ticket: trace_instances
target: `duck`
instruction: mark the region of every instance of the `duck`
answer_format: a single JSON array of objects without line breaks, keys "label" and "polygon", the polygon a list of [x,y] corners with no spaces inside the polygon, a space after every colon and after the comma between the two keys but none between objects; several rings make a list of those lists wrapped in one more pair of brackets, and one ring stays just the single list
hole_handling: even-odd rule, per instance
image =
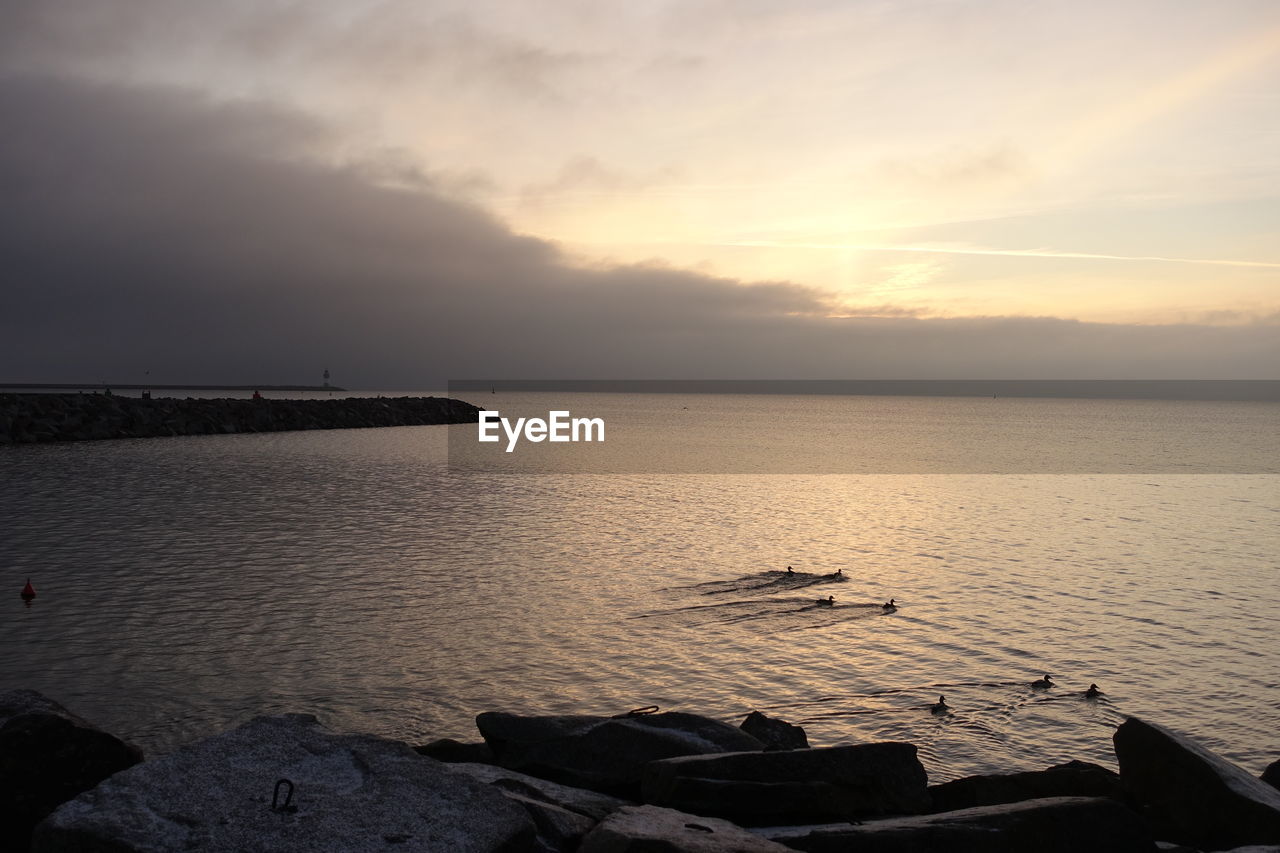
[{"label": "duck", "polygon": [[892,598],[888,601],[881,605],[883,610],[886,612],[891,612],[896,611],[896,599]]},{"label": "duck", "polygon": [[787,574],[795,574],[794,569],[789,564],[787,567]]},{"label": "duck", "polygon": [[950,708],[945,701],[945,696],[940,695],[937,703],[932,704],[930,707],[931,713],[936,714],[943,714],[948,712]]},{"label": "duck", "polygon": [[829,595],[826,599],[821,598],[817,599],[817,605],[832,606],[834,603],[834,597]]},{"label": "duck", "polygon": [[1049,674],[1045,674],[1043,678],[1032,682],[1031,686],[1033,689],[1042,690],[1050,688],[1055,686]]},{"label": "duck", "polygon": [[1095,683],[1091,683],[1089,687],[1083,695],[1087,698],[1096,698],[1104,695]]}]

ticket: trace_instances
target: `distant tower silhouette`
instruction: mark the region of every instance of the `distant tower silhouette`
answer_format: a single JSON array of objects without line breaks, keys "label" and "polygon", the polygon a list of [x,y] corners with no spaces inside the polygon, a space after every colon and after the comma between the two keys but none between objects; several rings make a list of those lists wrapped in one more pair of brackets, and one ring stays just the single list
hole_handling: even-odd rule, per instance
[{"label": "distant tower silhouette", "polygon": [[330,377],[330,371],[325,367],[323,374],[324,384],[323,382],[325,388],[328,388],[330,385],[329,381]]}]

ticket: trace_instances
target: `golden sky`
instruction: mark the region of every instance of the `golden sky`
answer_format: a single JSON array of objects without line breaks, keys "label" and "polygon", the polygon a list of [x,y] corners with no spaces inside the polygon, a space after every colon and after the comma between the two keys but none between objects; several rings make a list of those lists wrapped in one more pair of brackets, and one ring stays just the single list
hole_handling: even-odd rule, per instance
[{"label": "golden sky", "polygon": [[23,66],[49,65],[90,78],[185,87],[228,100],[265,99],[323,119],[333,131],[317,144],[315,156],[374,167],[390,183],[423,181],[495,214],[517,231],[553,241],[584,266],[639,263],[688,269],[745,282],[786,281],[829,292],[845,316],[1044,316],[1129,324],[1278,322],[1280,304],[1280,6],[1272,0],[1145,0],[1038,5],[1019,0],[689,0],[685,2],[540,2],[365,0],[361,2],[174,4],[115,2],[111,17],[78,11],[42,18]]}]

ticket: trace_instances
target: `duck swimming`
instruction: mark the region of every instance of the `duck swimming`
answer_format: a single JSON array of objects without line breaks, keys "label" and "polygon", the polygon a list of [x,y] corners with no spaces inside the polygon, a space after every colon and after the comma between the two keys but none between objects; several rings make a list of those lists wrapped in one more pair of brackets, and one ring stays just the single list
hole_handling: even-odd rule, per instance
[{"label": "duck swimming", "polygon": [[1049,674],[1045,674],[1043,678],[1032,682],[1031,687],[1034,689],[1041,690],[1050,688],[1055,686]]},{"label": "duck swimming", "polygon": [[1095,683],[1091,683],[1089,687],[1083,695],[1087,698],[1096,698],[1104,695]]},{"label": "duck swimming", "polygon": [[882,609],[886,612],[891,612],[896,611],[896,599],[891,598],[888,602],[882,604]]},{"label": "duck swimming", "polygon": [[825,599],[820,598],[816,600],[818,605],[832,606],[834,603],[834,596],[829,596]]},{"label": "duck swimming", "polygon": [[931,713],[936,714],[942,714],[947,713],[950,709],[945,700],[945,696],[940,695],[937,703],[932,704],[930,707]]}]

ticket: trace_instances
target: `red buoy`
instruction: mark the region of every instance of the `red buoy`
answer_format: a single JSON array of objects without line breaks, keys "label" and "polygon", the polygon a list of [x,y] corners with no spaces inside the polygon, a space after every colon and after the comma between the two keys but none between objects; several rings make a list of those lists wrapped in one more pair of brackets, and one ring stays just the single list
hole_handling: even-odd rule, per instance
[{"label": "red buoy", "polygon": [[28,579],[21,593],[21,598],[25,601],[30,601],[36,597],[36,593],[28,577]]}]

